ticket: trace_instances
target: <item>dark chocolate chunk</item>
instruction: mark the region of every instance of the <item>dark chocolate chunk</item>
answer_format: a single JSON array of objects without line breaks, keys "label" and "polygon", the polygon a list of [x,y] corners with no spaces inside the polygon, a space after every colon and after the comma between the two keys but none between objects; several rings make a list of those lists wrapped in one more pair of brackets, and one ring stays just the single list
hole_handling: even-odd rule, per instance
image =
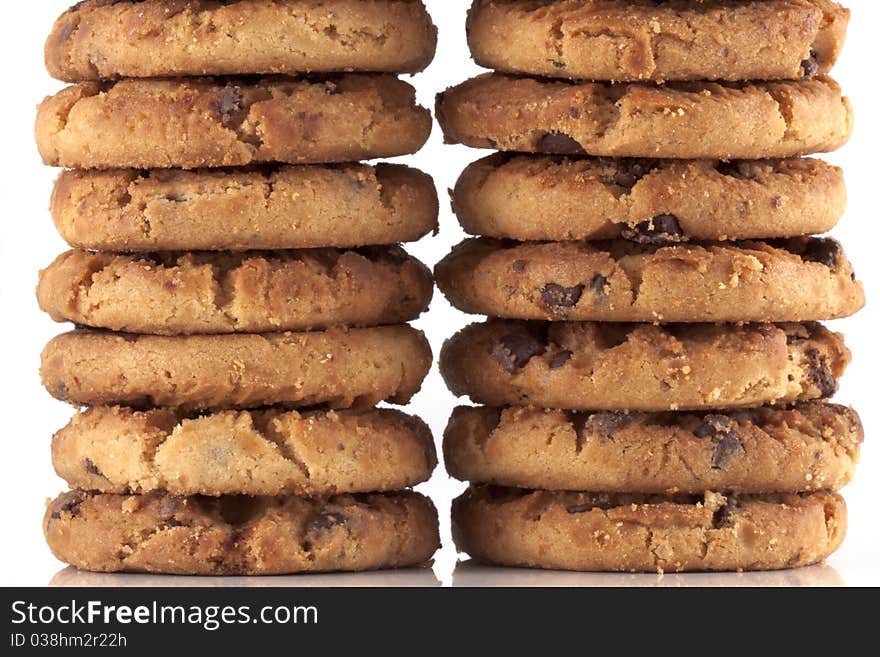
[{"label": "dark chocolate chunk", "polygon": [[103,476],[102,472],[91,459],[85,458],[83,461],[83,466],[86,471],[91,474],[98,476]]},{"label": "dark chocolate chunk", "polygon": [[161,500],[159,504],[158,511],[159,517],[163,520],[171,520],[183,507],[183,501],[181,497],[173,495],[165,495]]},{"label": "dark chocolate chunk", "polygon": [[737,432],[735,422],[728,416],[711,414],[705,416],[702,423],[693,433],[699,438],[711,438],[713,451],[711,461],[711,468],[719,469],[735,454],[743,449],[741,435]]},{"label": "dark chocolate chunk", "polygon": [[585,154],[583,147],[573,138],[563,133],[554,132],[545,134],[538,143],[538,150],[544,153],[570,155],[577,154]]},{"label": "dark chocolate chunk", "polygon": [[596,300],[597,302],[606,296],[606,288],[609,282],[605,276],[598,274],[591,281],[589,287],[595,294]]},{"label": "dark chocolate chunk", "polygon": [[622,160],[617,164],[617,169],[612,178],[613,183],[619,186],[631,189],[646,175],[653,169],[655,165],[652,161],[635,159],[637,160]]},{"label": "dark chocolate chunk", "polygon": [[568,350],[564,350],[557,353],[550,359],[549,364],[549,369],[557,369],[567,363],[573,356],[573,352]]},{"label": "dark chocolate chunk", "polygon": [[633,421],[633,417],[627,413],[606,411],[591,414],[582,425],[581,432],[594,434],[603,439],[612,439],[614,431],[625,426]]},{"label": "dark chocolate chunk", "polygon": [[523,329],[523,330],[507,334],[498,339],[491,347],[491,355],[496,362],[509,373],[515,373],[524,367],[533,357],[541,355],[546,352],[546,344],[530,331]]},{"label": "dark chocolate chunk", "polygon": [[800,253],[800,257],[806,262],[816,262],[824,265],[832,269],[837,266],[841,253],[841,246],[836,240],[829,238],[811,238],[806,243],[804,250]]},{"label": "dark chocolate chunk", "polygon": [[230,85],[225,87],[218,93],[216,101],[216,109],[220,116],[222,124],[225,126],[239,122],[241,118],[240,115],[243,109],[243,94],[241,88],[237,86]]},{"label": "dark chocolate chunk", "polygon": [[728,162],[721,161],[716,164],[716,170],[723,175],[741,180],[749,180],[753,177],[747,172],[743,171],[738,162],[734,161]]},{"label": "dark chocolate chunk", "polygon": [[838,386],[838,382],[833,373],[827,361],[827,358],[816,349],[810,349],[805,352],[808,362],[809,369],[807,376],[808,381],[819,389],[821,394],[822,398],[828,398],[832,396],[837,392]]},{"label": "dark chocolate chunk", "polygon": [[737,510],[738,504],[736,498],[732,497],[728,497],[726,503],[717,510],[713,515],[712,524],[714,529],[730,528],[733,524],[733,518]]},{"label": "dark chocolate chunk", "polygon": [[331,530],[334,527],[345,527],[348,522],[348,517],[341,513],[331,512],[327,512],[319,515],[312,519],[307,528],[306,532],[319,532]]},{"label": "dark chocolate chunk", "polygon": [[60,519],[62,513],[69,513],[73,519],[78,515],[81,504],[85,501],[86,498],[76,493],[71,493],[61,496],[52,503],[50,515],[51,519]]},{"label": "dark chocolate chunk", "polygon": [[810,57],[802,62],[801,66],[803,71],[804,77],[809,78],[815,77],[819,71],[819,66],[816,54],[812,51]]},{"label": "dark chocolate chunk", "polygon": [[577,305],[581,298],[586,285],[577,285],[570,287],[566,287],[553,283],[544,286],[542,290],[541,297],[543,303],[546,308],[556,315],[564,315],[567,310]]},{"label": "dark chocolate chunk", "polygon": [[512,268],[515,272],[520,273],[524,272],[527,266],[527,262],[524,260],[515,260],[512,264]]},{"label": "dark chocolate chunk", "polygon": [[624,239],[641,244],[660,245],[682,242],[684,238],[684,233],[676,217],[669,214],[663,214],[638,224],[634,227],[627,227],[620,233]]}]

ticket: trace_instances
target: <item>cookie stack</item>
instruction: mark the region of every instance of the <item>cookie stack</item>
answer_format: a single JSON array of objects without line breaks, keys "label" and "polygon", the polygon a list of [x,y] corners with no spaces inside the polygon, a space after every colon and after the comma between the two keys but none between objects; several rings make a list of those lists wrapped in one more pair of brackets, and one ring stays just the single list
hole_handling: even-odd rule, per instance
[{"label": "cookie stack", "polygon": [[56,557],[85,570],[205,574],[264,574],[384,568],[426,563],[439,545],[437,515],[429,500],[405,489],[427,479],[437,462],[431,435],[422,420],[376,405],[383,401],[404,405],[420,387],[433,359],[424,335],[405,324],[425,311],[432,296],[431,272],[396,245],[418,239],[437,227],[437,197],[430,177],[401,165],[362,165],[355,161],[413,153],[426,142],[431,128],[430,113],[416,105],[413,88],[392,74],[423,70],[435,52],[436,31],[422,3],[414,0],[245,0],[229,3],[200,0],[145,0],[136,4],[86,0],[59,17],[46,48],[48,68],[55,77],[75,84],[42,102],[37,121],[37,142],[46,165],[65,167],[52,196],[52,214],[63,237],[74,247],[42,272],[38,293],[41,307],[58,321],[73,321],[79,328],[53,340],[43,352],[42,379],[52,396],[85,408],[53,438],[53,465],[74,490],[50,503],[43,528]]},{"label": "cookie stack", "polygon": [[838,242],[809,236],[832,229],[844,210],[845,194],[841,171],[806,154],[833,150],[847,141],[853,124],[850,105],[828,73],[842,46],[850,12],[827,0],[637,0],[476,0],[468,19],[469,41],[477,63],[496,70],[448,90],[438,98],[438,114],[448,142],[503,151],[468,166],[454,190],[454,211],[473,238],[456,247],[435,269],[439,286],[456,307],[493,318],[460,331],[444,346],[440,366],[451,390],[487,407],[455,409],[443,446],[451,474],[473,485],[453,506],[453,530],[459,549],[489,563],[578,570],[657,571],[781,569],[819,562],[837,548],[845,535],[846,507],[836,491],[851,478],[864,432],[854,411],[827,402],[851,357],[841,337],[815,322],[851,315],[864,305],[864,293]]}]

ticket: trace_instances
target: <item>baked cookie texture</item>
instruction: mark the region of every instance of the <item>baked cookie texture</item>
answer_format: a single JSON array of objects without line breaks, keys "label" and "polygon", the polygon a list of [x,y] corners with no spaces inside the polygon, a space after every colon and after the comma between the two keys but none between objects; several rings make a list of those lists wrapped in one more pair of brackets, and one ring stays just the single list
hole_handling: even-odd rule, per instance
[{"label": "baked cookie texture", "polygon": [[324,332],[214,335],[206,336],[139,336],[78,329],[52,339],[43,351],[41,374],[46,388],[55,398],[78,405],[106,405],[121,404],[139,407],[178,407],[189,410],[219,410],[254,408],[276,404],[289,407],[369,408],[383,401],[404,405],[419,389],[433,362],[430,347],[423,333],[403,324],[378,328],[332,329]]},{"label": "baked cookie texture", "polygon": [[68,425],[54,436],[51,450],[56,471],[74,489],[108,493],[139,494],[164,491],[177,495],[301,495],[310,497],[346,493],[399,491],[427,480],[437,463],[432,434],[423,421],[388,408],[363,411],[285,411],[281,410],[227,411],[201,415],[166,409],[139,411],[126,407],[95,407],[79,412]]},{"label": "baked cookie texture", "polygon": [[486,73],[437,95],[437,117],[448,143],[458,143],[477,148],[549,154],[688,159],[739,159],[784,158],[834,150],[845,144],[853,129],[852,109],[837,83],[825,76],[800,81],[729,83],[698,82],[623,84],[553,81]]},{"label": "baked cookie texture", "polygon": [[729,493],[792,493],[840,489],[851,480],[865,434],[857,413],[847,407],[821,402],[807,402],[787,408],[765,407],[749,410],[690,413],[627,413],[611,412],[579,413],[531,408],[458,407],[453,413],[444,436],[444,461],[450,474],[460,480],[526,489],[599,491],[611,493],[700,494],[707,490]]},{"label": "baked cookie texture", "polygon": [[54,223],[64,239],[73,246],[88,249],[132,252],[162,250],[245,250],[329,247],[344,248],[415,241],[438,228],[439,203],[432,178],[417,170],[398,165],[345,164],[333,166],[267,166],[238,169],[188,171],[170,170],[63,171],[57,181],[50,201]]},{"label": "baked cookie texture", "polygon": [[417,318],[427,308],[434,291],[429,269],[398,247],[368,247],[355,252],[326,249],[256,253],[166,253],[134,256],[77,250],[62,254],[41,274],[37,294],[40,307],[57,321],[71,321],[79,325],[135,333],[174,335],[323,329],[338,326],[370,326],[401,323]]},{"label": "baked cookie texture", "polygon": [[37,143],[45,165],[89,169],[134,168],[138,169],[243,166],[266,161],[296,164],[341,162],[409,154],[421,149],[430,134],[432,121],[429,111],[416,105],[413,87],[389,75],[340,75],[331,79],[285,78],[225,80],[206,78],[88,82],[66,88],[40,105],[36,125]]},{"label": "baked cookie texture", "polygon": [[829,72],[843,47],[851,12],[829,0],[712,0],[697,2],[668,2],[608,0],[475,0],[468,16],[468,41],[474,58],[479,65],[500,71],[557,78],[623,81],[799,79]]},{"label": "baked cookie texture", "polygon": [[681,233],[674,219],[657,219],[624,234],[632,241],[541,243],[512,243],[483,238],[466,240],[434,268],[438,285],[453,305],[466,312],[506,318],[525,319],[648,322],[785,322],[840,318],[854,314],[865,305],[864,291],[838,242],[830,239],[800,238],[767,242],[676,244]]},{"label": "baked cookie texture", "polygon": [[453,503],[453,536],[458,547],[478,560],[496,564],[582,571],[683,572],[688,571],[773,570],[805,566],[822,561],[839,547],[846,533],[847,519],[845,501],[836,493],[823,491],[802,495],[725,496],[711,491],[699,496],[663,496],[527,491],[474,486]]},{"label": "baked cookie texture", "polygon": [[459,178],[453,193],[453,208],[464,230],[473,235],[520,240],[601,240],[618,238],[657,217],[674,218],[680,241],[720,241],[790,237],[825,233],[836,226],[846,207],[846,189],[842,170],[814,158],[723,162],[716,160],[685,161],[647,159],[614,159],[559,156],[533,156],[498,153],[469,165]]},{"label": "baked cookie texture", "polygon": [[365,495],[343,495],[326,498],[225,496],[217,498],[174,496],[163,492],[132,496],[76,491],[65,493],[48,505],[44,521],[45,537],[56,558],[84,570],[107,572],[143,572],[203,575],[264,575],[345,570],[356,571],[426,564],[439,546],[438,521],[435,508],[427,498],[412,492]]},{"label": "baked cookie texture", "polygon": [[421,0],[244,0],[218,3],[205,0],[145,0],[136,3],[90,0],[77,4],[59,17],[45,46],[46,65],[52,76],[68,82],[128,77],[314,73],[343,71],[416,72],[423,70],[433,60],[438,34]]},{"label": "baked cookie texture", "polygon": [[565,322],[550,323],[494,320],[467,327],[445,342],[440,355],[440,370],[450,390],[458,396],[468,395],[474,402],[494,406],[517,405],[585,411],[657,411],[755,407],[767,404],[783,404],[831,397],[851,358],[842,337],[817,324],[666,325]]}]

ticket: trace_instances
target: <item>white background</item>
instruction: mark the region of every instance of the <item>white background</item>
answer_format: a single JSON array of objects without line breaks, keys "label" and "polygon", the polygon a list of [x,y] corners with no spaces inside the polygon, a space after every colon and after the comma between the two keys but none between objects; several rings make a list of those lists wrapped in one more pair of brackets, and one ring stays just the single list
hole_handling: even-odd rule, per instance
[{"label": "white background", "polygon": [[[0,389],[2,438],[0,444],[0,527],[0,585],[47,585],[62,568],[43,543],[41,524],[45,501],[65,487],[52,471],[49,449],[51,435],[68,421],[73,410],[52,398],[41,388],[38,372],[40,350],[53,335],[67,329],[39,313],[33,294],[38,270],[67,248],[55,231],[47,210],[50,190],[57,171],[42,166],[32,138],[36,103],[62,86],[45,73],[41,48],[55,18],[68,6],[67,0],[20,2],[3,23],[0,50],[7,99],[1,103],[3,152],[0,156],[0,307],[3,313]],[[675,585],[827,584],[880,585],[878,506],[880,502],[880,444],[875,435],[880,417],[877,393],[878,318],[874,292],[880,290],[880,259],[877,248],[880,169],[878,162],[880,119],[877,86],[876,26],[880,23],[880,2],[848,0],[854,14],[847,47],[835,73],[856,107],[857,129],[853,142],[827,159],[845,168],[851,197],[846,217],[834,234],[842,241],[869,293],[869,306],[856,318],[834,323],[833,328],[845,332],[855,357],[837,399],[858,408],[866,425],[867,439],[856,481],[844,491],[850,506],[850,534],[843,548],[823,567],[776,575],[656,576],[605,576],[459,568],[455,577],[456,584]],[[433,94],[478,72],[469,57],[464,37],[464,19],[468,0],[426,0],[441,35],[438,54],[430,70],[413,78],[422,104],[433,108]],[[445,145],[436,126],[429,144],[419,155],[401,160],[433,174],[441,194],[441,233],[409,248],[429,265],[440,259],[463,235],[447,204],[445,190],[453,185],[462,167],[484,153]],[[434,571],[440,583],[449,586],[457,559],[448,531],[449,503],[464,487],[446,476],[441,465],[431,482],[419,488],[434,498],[440,512],[444,546],[436,560]],[[430,423],[439,440],[450,410],[457,403],[434,370],[410,408]],[[438,584],[428,573],[265,579],[257,584],[329,585]],[[469,321],[451,308],[438,294],[429,313],[417,325],[428,333],[436,354],[444,339]],[[54,583],[144,584],[144,578],[119,576],[78,577],[64,570]],[[149,583],[218,584],[186,578],[150,578]]]}]

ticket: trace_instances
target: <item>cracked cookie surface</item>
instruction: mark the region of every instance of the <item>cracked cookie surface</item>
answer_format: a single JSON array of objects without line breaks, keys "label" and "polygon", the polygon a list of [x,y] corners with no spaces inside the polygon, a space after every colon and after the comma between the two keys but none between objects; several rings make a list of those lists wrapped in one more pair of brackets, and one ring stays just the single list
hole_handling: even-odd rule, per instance
[{"label": "cracked cookie surface", "polygon": [[377,328],[333,329],[322,332],[212,335],[208,336],[143,336],[77,329],[52,339],[43,351],[41,373],[44,385],[53,397],[77,405],[128,405],[220,410],[278,405],[297,408],[322,405],[335,409],[372,407],[382,401],[405,405],[419,389],[432,363],[430,346],[422,333],[404,324]]},{"label": "cracked cookie surface", "polygon": [[71,86],[48,98],[39,106],[36,129],[37,143],[45,165],[89,169],[133,168],[137,169],[241,166],[266,162],[298,164],[343,162],[416,153],[431,134],[431,113],[416,105],[414,87],[389,75],[343,75],[324,80],[276,77],[256,81],[203,78],[154,80],[124,80],[114,83],[89,82]]},{"label": "cracked cookie surface", "polygon": [[482,562],[503,565],[582,571],[664,572],[773,570],[806,566],[822,561],[839,547],[846,533],[847,517],[845,502],[838,494],[824,491],[803,495],[724,496],[713,492],[698,496],[675,496],[617,495],[538,491],[534,492],[474,486],[453,503],[453,536],[459,550]]},{"label": "cracked cookie surface", "polygon": [[363,411],[285,411],[279,410],[225,411],[204,415],[161,409],[137,411],[124,407],[95,407],[79,412],[66,427],[55,434],[52,445],[53,463],[58,474],[74,489],[123,494],[143,494],[162,490],[177,495],[297,495],[310,496],[402,490],[427,480],[437,463],[431,432],[422,420],[388,408]]},{"label": "cracked cookie surface", "polygon": [[204,0],[143,0],[137,3],[90,0],[77,4],[59,17],[45,46],[46,65],[52,76],[68,82],[126,77],[170,77],[208,75],[285,74],[347,71],[416,72],[425,68],[433,58],[438,34],[421,0],[245,0],[218,3]]},{"label": "cracked cookie surface", "polygon": [[385,164],[374,165],[346,164],[335,166],[268,166],[238,169],[186,171],[174,170],[137,171],[133,170],[98,171],[66,170],[59,176],[52,195],[51,210],[56,227],[67,242],[79,248],[114,251],[286,249],[324,247],[354,247],[416,241],[437,228],[439,208],[437,193],[430,176],[409,167]]},{"label": "cracked cookie surface", "polygon": [[575,83],[526,78],[490,73],[473,78],[437,96],[437,116],[448,143],[507,151],[571,155],[690,159],[742,159],[783,158],[835,150],[848,141],[853,125],[852,109],[837,83],[825,76],[800,81],[740,83],[681,82],[662,85],[642,84]]},{"label": "cracked cookie surface", "polygon": [[468,41],[475,61],[484,67],[506,72],[558,78],[623,81],[797,79],[827,73],[833,66],[844,44],[850,11],[829,0],[704,0],[700,2],[679,1],[563,0],[475,0],[468,17]]},{"label": "cracked cookie surface", "polygon": [[465,240],[434,268],[439,287],[454,306],[469,313],[516,319],[571,320],[643,322],[780,322],[827,320],[852,315],[865,305],[864,291],[838,242],[830,239],[802,238],[764,242],[677,244],[682,231],[674,219],[656,220],[624,234],[632,241],[543,243],[514,243],[482,238]]},{"label": "cracked cookie surface", "polygon": [[428,499],[416,493],[345,495],[326,498],[225,496],[220,498],[180,497],[161,493],[133,496],[74,491],[65,493],[49,504],[44,519],[44,533],[55,557],[80,569],[103,572],[138,572],[203,575],[261,575],[335,571],[356,571],[426,564],[440,545],[436,509]]},{"label": "cracked cookie surface", "polygon": [[807,402],[788,408],[765,407],[746,411],[711,411],[704,413],[578,413],[522,407],[460,407],[454,410],[444,437],[444,461],[450,474],[460,480],[529,489],[601,491],[610,493],[701,494],[706,490],[741,493],[799,492],[840,489],[851,480],[865,434],[858,415],[847,407],[820,402]]},{"label": "cracked cookie surface", "polygon": [[299,251],[234,254],[193,253],[132,256],[74,250],[61,255],[41,274],[37,294],[41,308],[57,321],[70,321],[79,325],[135,333],[167,335],[326,329],[335,326],[372,326],[402,323],[417,318],[428,306],[434,290],[429,269],[398,247],[374,247],[353,251],[322,249]]},{"label": "cracked cookie surface", "polygon": [[846,190],[842,170],[820,160],[808,158],[724,162],[716,160],[686,161],[496,154],[470,164],[460,176],[453,193],[453,209],[468,234],[520,240],[556,241],[614,239],[661,215],[674,217],[684,241],[720,241],[790,237],[825,233],[836,226],[846,207]]},{"label": "cracked cookie surface", "polygon": [[746,408],[831,397],[851,359],[842,337],[817,324],[687,325],[650,325],[579,322],[550,323],[495,320],[467,327],[446,342],[440,354],[440,371],[454,395],[469,396],[476,403],[494,406],[517,405],[585,411],[654,411]]}]

